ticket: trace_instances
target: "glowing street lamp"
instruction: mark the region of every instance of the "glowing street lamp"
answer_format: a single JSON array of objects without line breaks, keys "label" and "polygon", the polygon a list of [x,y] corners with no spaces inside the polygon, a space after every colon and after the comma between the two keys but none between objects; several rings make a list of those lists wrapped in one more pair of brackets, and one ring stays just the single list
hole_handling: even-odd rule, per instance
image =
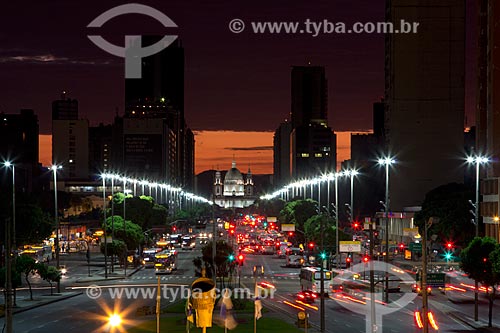
[{"label": "glowing street lamp", "polygon": [[[489,159],[487,157],[478,155],[476,156],[471,156],[467,157],[467,163],[476,165],[476,192],[474,208],[474,216],[475,232],[475,236],[478,237],[479,235],[479,194],[480,172],[480,165],[488,163]],[[475,285],[475,310],[474,317],[475,321],[478,321],[478,283],[476,280]]]},{"label": "glowing street lamp", "polygon": [[[389,255],[389,215],[388,217],[389,209],[389,170],[390,166],[396,162],[393,158],[389,157],[385,157],[378,160],[378,164],[385,166],[385,201],[384,205],[385,211],[385,245],[386,252],[385,261],[388,265]],[[385,285],[384,302],[388,304],[389,300],[388,294],[389,286],[388,277],[388,273],[386,273],[385,280]]]},{"label": "glowing street lamp", "polygon": [[[57,170],[63,169],[62,168],[62,166],[53,164],[50,168],[51,169],[53,173],[54,189],[55,212],[56,232],[55,244],[56,252],[56,263],[57,269],[60,269],[60,255],[59,238],[59,234],[60,224],[58,216],[58,211],[57,188]],[[58,280],[57,283],[57,293],[60,293],[60,280]]]},{"label": "glowing street lamp", "polygon": [[12,162],[8,161],[5,161],[4,164],[5,167],[8,168],[12,167],[12,235],[13,245],[15,249],[17,248],[16,243],[16,219],[15,198],[15,166]]}]

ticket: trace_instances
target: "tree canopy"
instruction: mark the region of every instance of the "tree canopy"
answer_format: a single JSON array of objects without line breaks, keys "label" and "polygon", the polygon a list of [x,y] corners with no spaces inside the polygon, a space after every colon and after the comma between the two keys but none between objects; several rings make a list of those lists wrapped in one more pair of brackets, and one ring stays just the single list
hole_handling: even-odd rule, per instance
[{"label": "tree canopy", "polygon": [[437,234],[440,239],[444,241],[452,241],[457,245],[465,246],[473,238],[475,227],[471,222],[470,205],[468,200],[473,199],[473,192],[464,185],[455,183],[451,183],[436,188],[427,193],[420,212],[415,214],[415,223],[422,229],[425,221],[434,216],[440,218],[440,223],[434,224],[429,229],[429,234]]},{"label": "tree canopy", "polygon": [[107,235],[112,235],[112,229],[114,228],[115,239],[123,240],[126,244],[128,249],[136,249],[143,242],[144,236],[142,229],[140,226],[128,220],[126,222],[124,227],[123,217],[115,215],[114,217],[111,216],[106,219],[106,229]]},{"label": "tree canopy", "polygon": [[471,278],[487,287],[492,287],[490,292],[489,303],[489,325],[491,328],[492,322],[492,311],[496,288],[500,283],[500,275],[497,269],[500,267],[500,248],[498,244],[494,239],[487,237],[482,238],[476,237],[469,244],[460,254],[461,260],[460,265],[464,272]]},{"label": "tree canopy", "polygon": [[[322,232],[321,227],[322,220],[324,224],[323,236],[324,246],[327,251],[336,252],[336,231],[335,220],[323,214],[320,215],[315,215],[311,217],[305,222],[304,226],[305,230],[305,234],[308,242],[313,242],[320,246],[320,241]],[[339,241],[350,240],[349,235],[345,234],[343,231],[339,230]]]}]

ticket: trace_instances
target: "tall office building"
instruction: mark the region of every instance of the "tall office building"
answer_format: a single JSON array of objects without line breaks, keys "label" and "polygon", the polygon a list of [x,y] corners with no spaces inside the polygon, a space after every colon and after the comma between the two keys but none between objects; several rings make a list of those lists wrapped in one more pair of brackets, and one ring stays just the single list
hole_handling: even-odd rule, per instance
[{"label": "tall office building", "polygon": [[[24,192],[31,192],[33,188],[33,178],[38,175],[39,153],[39,130],[38,119],[33,110],[27,109],[22,109],[19,114],[10,114],[0,113],[0,162],[7,161],[14,163],[16,171],[16,190]],[[1,188],[6,189],[11,186],[12,180],[10,172],[3,172],[1,175]]]},{"label": "tall office building", "polygon": [[273,185],[279,187],[284,185],[290,181],[290,136],[292,129],[291,122],[285,120],[276,130],[273,139]]},{"label": "tall office building", "polygon": [[480,212],[484,226],[486,235],[500,241],[500,223],[499,218],[500,192],[500,76],[498,69],[500,65],[500,25],[500,3],[493,1],[479,0],[479,18],[478,87],[478,102],[476,118],[476,128],[477,138],[476,145],[478,153],[487,155],[491,161],[486,168],[482,167],[487,173],[480,176],[486,177],[481,183],[481,192],[483,201],[480,206]]},{"label": "tall office building", "polygon": [[90,174],[96,176],[101,173],[113,170],[112,157],[113,149],[112,140],[113,126],[100,124],[98,127],[89,127],[89,170]]},{"label": "tall office building", "polygon": [[327,125],[327,81],[325,73],[325,68],[320,66],[293,66],[291,74],[291,120],[293,128],[306,125],[318,123],[317,124]]},{"label": "tall office building", "polygon": [[462,163],[464,138],[463,134],[464,118],[465,0],[387,0],[386,5],[387,20],[397,27],[402,20],[420,23],[417,33],[386,35],[386,136],[388,152],[398,160],[391,175],[390,190],[391,210],[401,211],[404,207],[421,205],[427,192],[443,184],[463,181]]},{"label": "tall office building", "polygon": [[52,157],[53,163],[63,166],[60,175],[61,179],[87,179],[89,176],[89,152],[88,129],[88,120],[84,119],[78,119],[78,102],[69,98],[63,93],[60,100],[57,100],[52,103]]},{"label": "tall office building", "polygon": [[[356,168],[360,173],[362,179],[355,184],[356,188],[354,199],[354,207],[353,216],[356,218],[372,215],[374,211],[378,211],[380,207],[379,201],[372,198],[383,198],[385,185],[383,171],[376,167],[377,159],[385,151],[385,104],[383,99],[373,104],[373,133],[362,133],[351,134],[351,159],[347,161],[343,162],[343,169]],[[343,198],[350,198],[350,189],[340,187],[339,197]]]},{"label": "tall office building", "polygon": [[291,73],[291,123],[285,122],[276,130],[274,137],[274,177],[275,185],[282,185],[293,179],[315,176],[336,170],[336,136],[328,125],[327,116],[327,81],[324,67],[318,66],[293,66]]},{"label": "tall office building", "polygon": [[[154,178],[188,189],[192,189],[194,185],[194,136],[186,124],[184,116],[184,50],[178,41],[156,54],[142,59],[142,79],[125,79],[125,94],[126,108],[123,123],[123,170],[129,173]],[[157,37],[144,37],[142,43],[149,44],[156,42]]]},{"label": "tall office building", "polygon": [[327,116],[327,81],[324,67],[318,66],[293,66],[291,74],[291,118],[292,128],[290,136],[290,176],[295,179],[320,175],[322,173],[330,172],[336,170],[336,136],[328,125]]}]

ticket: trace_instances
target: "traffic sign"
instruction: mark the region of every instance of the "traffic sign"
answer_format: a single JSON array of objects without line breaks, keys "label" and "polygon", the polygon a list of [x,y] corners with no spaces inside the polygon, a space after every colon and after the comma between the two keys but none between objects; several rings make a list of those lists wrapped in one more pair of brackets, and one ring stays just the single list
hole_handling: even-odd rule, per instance
[{"label": "traffic sign", "polygon": [[409,247],[410,251],[415,252],[421,252],[422,250],[422,243],[417,243],[413,242],[409,244]]},{"label": "traffic sign", "polygon": [[361,252],[361,242],[359,241],[340,241],[339,244],[340,252]]},{"label": "traffic sign", "polygon": [[[445,287],[445,273],[427,273],[427,285],[434,288]],[[420,281],[420,273],[417,273],[416,277],[416,281]]]}]

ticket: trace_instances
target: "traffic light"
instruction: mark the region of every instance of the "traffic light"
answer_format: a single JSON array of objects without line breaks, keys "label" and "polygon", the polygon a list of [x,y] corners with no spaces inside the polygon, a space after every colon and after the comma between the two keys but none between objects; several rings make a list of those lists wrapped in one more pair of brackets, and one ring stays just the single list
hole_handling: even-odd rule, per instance
[{"label": "traffic light", "polygon": [[446,243],[446,247],[448,250],[452,250],[453,248],[453,243],[449,242]]},{"label": "traffic light", "polygon": [[345,207],[346,215],[348,220],[351,221],[352,217],[352,213],[350,205],[347,203],[346,202]]},{"label": "traffic light", "polygon": [[403,251],[405,247],[405,244],[401,243],[399,246],[400,251]]},{"label": "traffic light", "polygon": [[368,263],[370,259],[369,256],[363,256],[362,260],[363,260],[364,263]]},{"label": "traffic light", "polygon": [[172,232],[176,232],[177,229],[176,226],[173,226],[172,228]]},{"label": "traffic light", "polygon": [[321,252],[323,253],[320,253],[320,258],[323,260],[325,260],[327,256],[325,252]]},{"label": "traffic light", "polygon": [[268,225],[267,221],[264,221],[263,224],[264,228],[267,228],[268,226]]},{"label": "traffic light", "polygon": [[346,268],[349,268],[351,264],[352,260],[351,257],[347,257],[346,260]]},{"label": "traffic light", "polygon": [[314,249],[314,243],[312,242],[311,241],[308,245],[309,249],[312,250]]},{"label": "traffic light", "polygon": [[239,266],[242,266],[244,262],[244,256],[243,254],[239,254],[237,258]]},{"label": "traffic light", "polygon": [[356,221],[354,223],[353,221],[352,227],[354,230],[358,230],[360,227],[360,223]]},{"label": "traffic light", "polygon": [[293,237],[294,235],[295,234],[291,231],[288,233],[289,237]]},{"label": "traffic light", "polygon": [[235,259],[235,258],[234,254],[229,254],[228,259],[228,260],[230,263],[234,261]]}]

